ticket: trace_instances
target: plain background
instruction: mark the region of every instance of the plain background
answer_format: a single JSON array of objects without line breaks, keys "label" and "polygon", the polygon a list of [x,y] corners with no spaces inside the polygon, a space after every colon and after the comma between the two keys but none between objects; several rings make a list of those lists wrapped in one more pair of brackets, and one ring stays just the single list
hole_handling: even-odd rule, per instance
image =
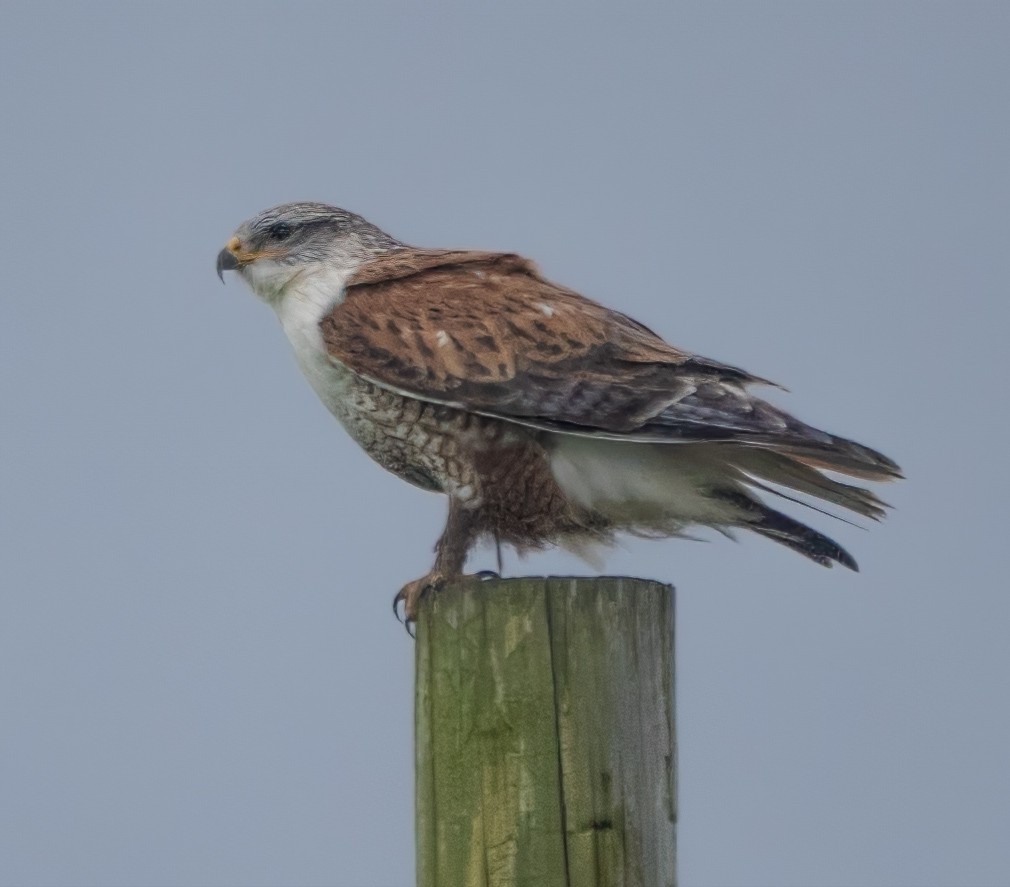
[{"label": "plain background", "polygon": [[[299,376],[273,315],[236,281],[223,289],[212,273],[216,253],[239,221],[279,201],[316,198],[354,209],[408,243],[517,250],[535,258],[548,275],[639,318],[676,343],[782,382],[792,390],[770,396],[807,420],[876,446],[900,461],[910,479],[883,492],[897,510],[870,533],[808,512],[807,517],[855,552],[863,572],[826,571],[763,540],[629,543],[610,557],[607,570],[672,580],[679,588],[680,871],[683,885],[999,885],[1010,884],[1010,713],[1006,354],[1010,219],[1010,5],[977,3],[550,5],[43,5],[4,4],[0,52],[0,269],[4,310],[0,333],[0,882],[6,885],[401,885],[413,883],[412,643],[388,611],[393,592],[428,567],[445,504],[381,472],[347,439]],[[507,572],[588,572],[577,560],[553,554],[506,562]]]}]

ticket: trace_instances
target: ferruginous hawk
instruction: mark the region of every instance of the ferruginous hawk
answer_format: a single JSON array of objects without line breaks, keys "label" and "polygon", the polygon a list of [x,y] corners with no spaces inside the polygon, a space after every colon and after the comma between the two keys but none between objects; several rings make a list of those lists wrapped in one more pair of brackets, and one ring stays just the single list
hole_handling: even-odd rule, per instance
[{"label": "ferruginous hawk", "polygon": [[676,536],[691,525],[752,530],[821,564],[857,568],[854,559],[833,540],[763,503],[755,493],[787,488],[879,520],[885,506],[871,491],[833,479],[824,470],[876,482],[901,477],[897,465],[878,451],[812,427],[748,392],[749,385],[767,382],[741,369],[673,347],[639,322],[543,278],[531,262],[513,253],[411,248],[350,211],[307,201],[274,207],[241,224],[217,258],[217,271],[234,270],[275,310],[300,367],[327,408],[375,461],[413,485],[449,496],[448,516],[430,572],[404,586],[395,598],[412,621],[420,594],[461,576],[468,552],[483,536],[523,551],[557,545],[582,553],[622,532],[655,537]]}]

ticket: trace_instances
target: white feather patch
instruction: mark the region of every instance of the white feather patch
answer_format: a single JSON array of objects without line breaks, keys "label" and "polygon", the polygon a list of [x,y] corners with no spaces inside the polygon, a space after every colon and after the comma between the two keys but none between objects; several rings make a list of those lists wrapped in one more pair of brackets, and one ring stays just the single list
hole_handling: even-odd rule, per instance
[{"label": "white feather patch", "polygon": [[707,489],[732,485],[732,474],[711,447],[702,444],[671,447],[559,435],[554,437],[550,463],[552,473],[566,494],[580,505],[613,516],[622,523],[665,521],[686,524],[722,524],[735,522],[735,512],[731,505],[708,496]]}]

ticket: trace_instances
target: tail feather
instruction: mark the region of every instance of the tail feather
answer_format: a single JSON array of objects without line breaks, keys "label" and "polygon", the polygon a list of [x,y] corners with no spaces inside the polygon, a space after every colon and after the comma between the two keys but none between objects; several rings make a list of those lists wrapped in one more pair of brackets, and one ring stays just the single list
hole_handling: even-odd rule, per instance
[{"label": "tail feather", "polygon": [[[731,458],[732,464],[749,476],[788,488],[845,508],[874,520],[879,520],[884,517],[889,506],[870,490],[834,480],[808,464],[805,460],[768,450],[754,449],[742,449]],[[753,484],[766,490],[771,489],[759,484]]]},{"label": "tail feather", "polygon": [[838,450],[831,446],[823,449],[788,445],[784,445],[774,448],[779,452],[815,468],[834,471],[866,480],[879,481],[890,481],[905,477],[898,466],[890,461],[873,463],[863,458],[861,454]]},{"label": "tail feather", "polygon": [[897,463],[878,451],[848,439],[823,432],[810,426],[803,426],[810,438],[786,439],[772,444],[772,450],[814,467],[838,472],[867,480],[884,481],[899,479],[903,476]]},{"label": "tail feather", "polygon": [[719,493],[720,498],[733,503],[741,513],[741,525],[757,533],[781,544],[828,568],[836,562],[858,573],[858,565],[854,558],[840,545],[832,539],[784,514],[768,507],[761,502],[742,493],[727,491]]},{"label": "tail feather", "polygon": [[900,468],[894,461],[878,451],[852,440],[828,432],[804,422],[772,403],[751,395],[734,379],[724,376],[720,379],[704,378],[695,376],[690,391],[675,390],[676,396],[667,402],[661,412],[647,419],[644,425],[626,431],[632,437],[641,436],[670,443],[697,442],[750,446],[786,455],[816,467],[874,480],[889,480],[901,477]]},{"label": "tail feather", "polygon": [[854,558],[841,546],[830,538],[797,521],[779,512],[769,509],[766,517],[761,523],[749,525],[749,528],[766,537],[782,544],[824,566],[831,567],[836,562],[858,573],[859,567]]}]

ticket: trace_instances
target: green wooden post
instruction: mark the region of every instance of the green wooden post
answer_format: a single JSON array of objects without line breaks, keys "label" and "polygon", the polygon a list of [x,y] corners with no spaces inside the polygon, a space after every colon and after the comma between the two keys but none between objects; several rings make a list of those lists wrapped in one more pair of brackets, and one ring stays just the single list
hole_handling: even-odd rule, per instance
[{"label": "green wooden post", "polygon": [[549,578],[467,581],[424,599],[417,624],[415,713],[417,885],[423,887],[675,887],[676,753],[674,710],[674,591],[669,585],[633,578]]}]

